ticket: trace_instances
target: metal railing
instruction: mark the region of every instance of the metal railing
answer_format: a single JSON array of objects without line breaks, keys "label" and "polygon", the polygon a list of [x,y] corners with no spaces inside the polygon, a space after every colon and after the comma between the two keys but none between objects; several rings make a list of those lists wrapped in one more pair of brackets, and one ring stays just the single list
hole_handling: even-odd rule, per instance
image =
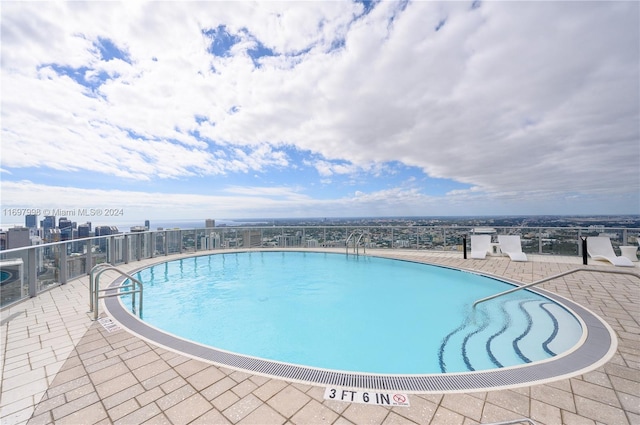
[{"label": "metal railing", "polygon": [[0,298],[0,307],[5,307],[76,278],[89,275],[94,265],[106,263],[115,266],[146,259],[182,253],[195,253],[229,249],[276,248],[349,248],[349,242],[356,242],[354,248],[358,254],[360,245],[366,250],[400,249],[459,252],[462,257],[464,248],[470,241],[469,235],[481,231],[490,231],[496,240],[498,234],[517,234],[521,236],[523,252],[531,254],[582,256],[582,237],[593,236],[605,233],[610,237],[614,250],[623,245],[636,245],[640,237],[640,228],[530,227],[504,227],[480,228],[472,226],[419,226],[415,225],[373,226],[324,225],[320,226],[261,226],[158,230],[145,232],[123,233],[50,243],[0,251],[0,268],[2,275]]},{"label": "metal railing", "polygon": [[[94,313],[93,321],[98,320],[99,312],[99,299],[124,295],[131,294],[132,306],[132,312],[136,315],[136,309],[135,294],[137,293],[139,297],[139,307],[137,310],[138,317],[142,317],[143,298],[143,285],[139,280],[115,267],[108,264],[101,264],[92,268],[90,272],[90,283],[89,287],[90,311]],[[110,287],[106,289],[100,289],[99,280],[101,274],[110,270],[114,271],[128,279],[130,283],[124,283],[115,287]],[[103,296],[99,295],[100,292],[109,292]],[[96,272],[94,281],[94,272]],[[124,292],[123,289],[129,289]],[[138,287],[136,290],[136,283]]]},{"label": "metal railing", "polygon": [[[357,240],[354,240],[353,245],[353,253],[357,255],[359,255],[359,249],[360,243],[362,239],[365,235],[365,232],[361,230],[354,230],[349,236],[346,240],[345,243],[346,254],[348,255],[349,249],[349,241],[355,238],[355,236],[358,236]],[[363,248],[365,250],[363,251],[366,255],[366,244]]]},{"label": "metal railing", "polygon": [[620,270],[594,269],[581,267],[560,273],[534,282],[524,285],[477,300],[471,305],[474,310],[478,304],[518,291],[526,289],[537,285],[546,282],[571,274],[583,271],[588,272],[631,275],[640,279],[640,274],[636,272]]}]

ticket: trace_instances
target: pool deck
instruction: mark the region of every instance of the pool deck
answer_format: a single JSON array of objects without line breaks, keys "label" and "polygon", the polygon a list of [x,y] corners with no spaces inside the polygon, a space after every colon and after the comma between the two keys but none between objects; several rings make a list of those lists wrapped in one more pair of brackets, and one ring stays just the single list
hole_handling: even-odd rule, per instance
[{"label": "pool deck", "polygon": [[[640,279],[634,276],[597,273],[598,270],[622,270],[640,273],[640,262],[633,268],[612,267],[609,263],[589,259],[589,268],[597,272],[579,272],[544,283],[541,287],[579,303],[604,319],[617,334],[618,348],[612,359],[602,366],[581,375],[535,385],[489,391],[445,394],[431,393],[409,394],[410,407],[391,407],[324,400],[324,387],[297,383],[247,373],[194,359],[154,345],[122,329],[107,327],[93,320],[88,311],[88,276],[75,280],[1,311],[1,353],[0,421],[3,425],[22,424],[306,424],[486,424],[529,417],[537,424],[640,424]],[[425,262],[477,271],[526,283],[582,266],[581,258],[529,255],[529,262],[511,262],[508,257],[489,257],[485,260],[464,260],[461,253],[406,250],[370,250],[367,254]],[[118,266],[127,271],[160,261],[188,257],[182,254]],[[118,276],[107,271],[100,280],[109,282]],[[345,253],[344,249],[327,251]]]}]

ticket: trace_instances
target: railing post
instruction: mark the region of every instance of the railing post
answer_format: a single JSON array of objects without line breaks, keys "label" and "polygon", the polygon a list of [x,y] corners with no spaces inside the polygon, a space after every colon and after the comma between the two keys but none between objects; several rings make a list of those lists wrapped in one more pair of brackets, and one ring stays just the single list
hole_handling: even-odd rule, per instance
[{"label": "railing post", "polygon": [[123,260],[125,264],[129,264],[129,234],[124,233],[123,246],[123,250],[122,248],[123,254]]},{"label": "railing post", "polygon": [[26,264],[28,280],[29,296],[33,297],[37,296],[37,276],[36,255],[35,248],[30,248],[27,253],[27,266]]},{"label": "railing post", "polygon": [[539,250],[539,254],[542,254],[543,252],[542,236],[541,232],[541,228],[538,228],[538,232]]},{"label": "railing post", "polygon": [[587,257],[588,250],[587,252],[587,237],[582,237],[581,235],[582,243],[582,252],[583,264],[586,265],[587,265],[588,262]]},{"label": "railing post", "polygon": [[67,257],[67,244],[65,243],[60,245],[59,258],[59,271],[60,269],[59,281],[62,285],[67,283],[68,270]]},{"label": "railing post", "polygon": [[168,253],[168,239],[167,230],[164,230],[163,233],[163,247],[164,255],[166,256],[170,255]]},{"label": "railing post", "polygon": [[92,249],[92,244],[89,239],[89,242],[85,245],[87,250],[86,255],[85,266],[86,274],[89,274],[92,267],[93,267],[92,260],[93,262]]},{"label": "railing post", "polygon": [[447,249],[446,231],[446,227],[443,227],[443,248],[445,252]]}]

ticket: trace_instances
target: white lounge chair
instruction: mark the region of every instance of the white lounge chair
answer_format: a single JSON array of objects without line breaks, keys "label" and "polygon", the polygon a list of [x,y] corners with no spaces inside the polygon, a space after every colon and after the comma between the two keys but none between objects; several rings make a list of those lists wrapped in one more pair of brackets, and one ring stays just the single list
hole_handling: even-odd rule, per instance
[{"label": "white lounge chair", "polygon": [[594,259],[608,261],[616,266],[634,267],[632,261],[625,257],[617,256],[614,251],[609,237],[587,237],[587,253]]},{"label": "white lounge chair", "polygon": [[512,261],[517,261],[526,262],[527,258],[526,254],[522,252],[521,241],[520,236],[516,235],[498,235],[498,242],[502,253],[508,255]]},{"label": "white lounge chair", "polygon": [[471,252],[470,256],[474,259],[485,259],[487,253],[491,252],[491,235],[471,235]]}]

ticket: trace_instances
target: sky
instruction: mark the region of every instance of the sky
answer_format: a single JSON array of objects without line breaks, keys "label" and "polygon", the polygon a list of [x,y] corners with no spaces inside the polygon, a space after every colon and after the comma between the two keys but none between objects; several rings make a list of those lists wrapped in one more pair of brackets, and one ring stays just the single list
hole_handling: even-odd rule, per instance
[{"label": "sky", "polygon": [[31,208],[42,215],[66,211],[73,221],[138,221],[143,220],[325,217],[640,214],[640,3],[633,1],[400,1],[372,2],[348,1],[32,2],[1,2],[1,224],[24,222],[22,215]]}]

